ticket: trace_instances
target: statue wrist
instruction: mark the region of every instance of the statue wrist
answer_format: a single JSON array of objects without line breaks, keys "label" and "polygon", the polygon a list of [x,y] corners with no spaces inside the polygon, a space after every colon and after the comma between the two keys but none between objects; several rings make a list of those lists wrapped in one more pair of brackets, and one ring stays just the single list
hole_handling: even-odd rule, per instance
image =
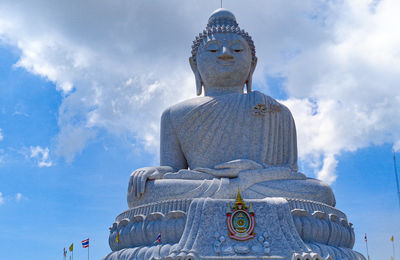
[{"label": "statue wrist", "polygon": [[170,166],[159,166],[157,167],[156,167],[158,172],[163,175],[170,172],[175,172],[178,170]]}]

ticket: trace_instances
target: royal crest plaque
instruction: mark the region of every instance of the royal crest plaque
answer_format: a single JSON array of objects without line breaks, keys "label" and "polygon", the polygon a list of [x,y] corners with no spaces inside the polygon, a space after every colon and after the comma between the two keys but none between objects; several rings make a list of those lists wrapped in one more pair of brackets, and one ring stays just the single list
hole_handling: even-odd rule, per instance
[{"label": "royal crest plaque", "polygon": [[243,241],[251,239],[255,236],[254,232],[255,222],[255,215],[251,203],[247,206],[244,202],[241,196],[240,191],[238,191],[235,203],[232,208],[228,203],[228,212],[226,213],[227,219],[227,225],[229,232],[229,237],[236,240]]}]

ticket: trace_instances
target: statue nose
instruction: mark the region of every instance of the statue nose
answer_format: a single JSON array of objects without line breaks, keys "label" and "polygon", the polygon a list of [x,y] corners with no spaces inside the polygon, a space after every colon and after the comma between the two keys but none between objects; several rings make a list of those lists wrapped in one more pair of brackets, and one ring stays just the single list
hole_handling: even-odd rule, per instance
[{"label": "statue nose", "polygon": [[222,49],[222,53],[221,54],[218,58],[218,59],[227,60],[233,60],[234,58],[231,54],[228,48],[227,47],[223,47]]}]

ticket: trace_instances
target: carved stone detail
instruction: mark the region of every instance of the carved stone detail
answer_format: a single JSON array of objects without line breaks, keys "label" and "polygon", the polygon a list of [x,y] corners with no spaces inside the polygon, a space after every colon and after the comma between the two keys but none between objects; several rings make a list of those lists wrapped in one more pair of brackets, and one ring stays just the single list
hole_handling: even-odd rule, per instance
[{"label": "carved stone detail", "polygon": [[[154,243],[155,239],[160,232],[162,233],[162,244],[173,244],[178,242],[183,232],[186,221],[186,213],[182,211],[171,211],[166,214],[159,212],[153,212],[146,216],[140,215],[133,216],[131,219],[127,218],[123,218],[120,222],[115,222],[110,229],[109,243],[112,250],[115,251],[125,248],[136,247],[146,245],[151,245]],[[117,243],[116,238],[119,233],[119,240]]]}]

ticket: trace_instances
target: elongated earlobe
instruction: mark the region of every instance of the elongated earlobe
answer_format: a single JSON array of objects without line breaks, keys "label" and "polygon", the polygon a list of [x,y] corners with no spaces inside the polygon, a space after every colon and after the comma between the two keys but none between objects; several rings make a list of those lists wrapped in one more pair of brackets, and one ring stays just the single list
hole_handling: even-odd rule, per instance
[{"label": "elongated earlobe", "polygon": [[194,61],[192,57],[190,57],[189,60],[191,67],[191,68],[193,72],[195,77],[196,87],[196,92],[197,96],[200,96],[202,93],[202,88],[204,84],[203,83],[199,72],[197,68],[197,64]]},{"label": "elongated earlobe", "polygon": [[246,82],[246,89],[247,93],[250,93],[252,90],[252,78],[250,77]]},{"label": "elongated earlobe", "polygon": [[247,93],[250,93],[252,90],[252,76],[255,70],[257,63],[257,58],[255,57],[252,63],[250,71],[247,79],[245,83],[246,85],[246,89]]},{"label": "elongated earlobe", "polygon": [[196,92],[197,96],[200,96],[202,93],[202,84],[200,76],[196,77],[198,76],[195,76],[196,80]]}]

